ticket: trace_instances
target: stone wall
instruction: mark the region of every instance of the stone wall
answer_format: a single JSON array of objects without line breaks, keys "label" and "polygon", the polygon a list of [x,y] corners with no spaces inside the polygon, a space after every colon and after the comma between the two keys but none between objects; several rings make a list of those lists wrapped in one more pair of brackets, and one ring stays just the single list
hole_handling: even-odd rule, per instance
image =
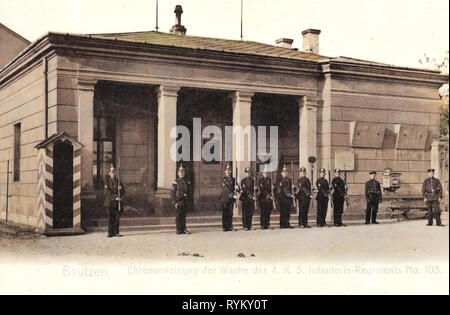
[{"label": "stone wall", "polygon": [[[322,113],[319,118],[321,127],[319,132],[321,159],[322,165],[327,168],[328,162],[332,169],[338,161],[335,161],[336,152],[343,151],[349,151],[354,154],[355,162],[355,168],[346,173],[352,204],[351,211],[358,212],[365,208],[364,185],[369,178],[368,173],[372,169],[379,172],[378,179],[382,182],[381,172],[388,168],[395,172],[401,172],[401,188],[394,194],[390,194],[390,197],[405,195],[412,197],[420,196],[422,183],[426,176],[426,170],[430,167],[431,153],[431,142],[439,136],[439,99],[438,90],[433,86],[407,84],[399,82],[384,82],[364,80],[356,80],[333,78],[326,83]],[[361,137],[362,141],[357,141],[357,137]],[[359,127],[354,130],[356,123]]]},{"label": "stone wall", "polygon": [[[15,80],[7,84],[1,86],[0,91],[0,218],[5,220],[6,212],[6,203],[7,161],[10,160],[10,171],[14,170],[13,156],[14,146],[14,124],[21,123],[21,149],[20,181],[14,183],[12,174],[10,174],[10,193],[8,219],[13,222],[35,226],[37,225],[36,198],[38,177],[37,160],[37,151],[34,146],[45,139],[44,82],[44,70],[41,62],[30,67]],[[55,58],[48,61],[48,71],[53,71],[56,67]],[[49,89],[55,90],[55,86],[50,84]]]}]

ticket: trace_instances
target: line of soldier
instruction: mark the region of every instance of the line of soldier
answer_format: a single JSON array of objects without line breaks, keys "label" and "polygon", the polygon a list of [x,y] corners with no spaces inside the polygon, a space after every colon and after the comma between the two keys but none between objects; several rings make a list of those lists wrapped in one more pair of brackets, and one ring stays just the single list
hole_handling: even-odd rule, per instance
[{"label": "line of soldier", "polygon": [[[329,200],[331,196],[334,212],[334,224],[338,227],[345,226],[342,221],[343,208],[347,197],[347,188],[340,169],[335,169],[335,177],[330,185],[326,178],[326,169],[320,169],[320,177],[317,181],[318,192],[316,197],[313,195],[311,181],[306,177],[307,171],[305,167],[300,168],[300,177],[295,186],[289,176],[289,170],[284,166],[279,180],[274,186],[267,170],[263,170],[262,177],[256,183],[252,176],[252,171],[249,167],[245,169],[245,176],[238,184],[233,175],[231,166],[227,165],[223,179],[222,192],[220,198],[222,214],[222,224],[224,232],[236,231],[233,225],[233,210],[239,199],[242,204],[242,224],[245,231],[253,230],[253,218],[257,202],[261,211],[261,229],[266,230],[273,229],[270,224],[271,211],[275,208],[275,199],[279,201],[280,215],[280,229],[294,228],[290,223],[290,219],[292,207],[298,202],[299,208],[299,227],[312,228],[308,223],[308,216],[311,202],[317,203],[317,226],[325,227]],[[190,182],[185,177],[185,169],[181,165],[178,175],[172,186],[172,199],[177,213],[176,218],[177,234],[191,234],[186,228],[186,218],[188,194]]]},{"label": "line of soldier", "polygon": [[[334,216],[334,226],[339,227],[345,227],[342,221],[344,206],[347,201],[347,185],[339,168],[334,171],[335,176],[330,184],[326,178],[326,169],[320,169],[320,176],[316,181],[317,193],[314,197],[311,182],[304,167],[300,167],[300,177],[295,185],[289,175],[289,171],[284,165],[280,180],[274,185],[267,170],[263,170],[263,177],[258,180],[256,188],[250,167],[245,169],[245,176],[239,184],[233,176],[231,165],[227,165],[225,171],[220,199],[222,214],[223,232],[236,231],[233,225],[233,208],[239,199],[242,203],[242,221],[244,230],[249,231],[253,230],[253,217],[258,201],[261,212],[261,229],[266,230],[273,229],[270,224],[271,211],[275,208],[275,199],[278,200],[280,211],[280,229],[293,229],[290,220],[292,207],[298,207],[299,213],[298,226],[309,229],[308,218],[311,203],[316,204],[317,210],[317,227],[326,227],[326,218],[330,197]],[[117,175],[113,164],[105,180],[105,198],[104,205],[109,214],[108,237],[120,237],[119,228],[119,220],[123,207],[121,203],[125,190]],[[190,198],[189,194],[191,182],[186,178],[186,169],[180,165],[178,176],[172,184],[171,193],[172,201],[176,211],[176,234],[192,234],[187,230],[186,223],[187,210]],[[422,194],[428,209],[428,225],[432,227],[434,218],[438,226],[443,226],[439,204],[442,199],[443,191],[439,179],[435,178],[435,169],[428,169],[429,178],[423,182]],[[365,183],[365,195],[367,203],[366,214],[366,224],[379,224],[377,220],[378,208],[383,199],[382,188],[377,179],[377,172],[372,170],[369,174],[370,180]]]}]

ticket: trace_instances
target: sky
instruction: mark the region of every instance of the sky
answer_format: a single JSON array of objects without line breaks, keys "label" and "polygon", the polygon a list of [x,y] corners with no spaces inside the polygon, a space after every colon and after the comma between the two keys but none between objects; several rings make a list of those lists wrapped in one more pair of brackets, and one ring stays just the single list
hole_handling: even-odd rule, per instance
[{"label": "sky", "polygon": [[[268,0],[244,0],[244,39],[272,44],[279,38],[294,38],[294,47],[302,49],[302,31],[309,28],[314,28],[322,30],[320,37],[320,54],[331,57],[344,56],[410,67],[422,67],[418,61],[424,53],[441,61],[449,47],[449,0]],[[143,31],[155,30],[156,21],[156,0],[0,0],[0,22],[32,42],[50,31],[68,33],[105,33]],[[187,28],[188,35],[233,39],[240,39],[240,0],[159,0],[159,23],[160,31],[167,32],[175,22],[174,9],[177,4],[182,5],[184,12],[181,23]]]}]

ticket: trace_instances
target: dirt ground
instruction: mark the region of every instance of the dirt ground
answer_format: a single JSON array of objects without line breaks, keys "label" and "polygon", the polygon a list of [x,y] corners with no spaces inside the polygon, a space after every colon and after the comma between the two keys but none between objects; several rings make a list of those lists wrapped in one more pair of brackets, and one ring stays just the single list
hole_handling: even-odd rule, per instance
[{"label": "dirt ground", "polygon": [[[157,293],[174,292],[169,283],[191,279],[198,279],[199,273],[210,280],[208,289],[200,282],[188,282],[193,292],[202,293],[224,292],[236,286],[242,294],[251,288],[260,289],[267,293],[278,294],[289,288],[298,293],[307,282],[295,285],[289,279],[302,276],[304,282],[320,277],[312,286],[308,286],[308,294],[319,283],[318,292],[337,289],[335,280],[340,277],[347,279],[342,284],[348,283],[343,292],[354,292],[350,283],[355,280],[363,290],[368,280],[375,281],[375,288],[368,286],[369,291],[378,289],[385,293],[400,285],[412,293],[421,293],[428,285],[435,293],[448,292],[449,234],[447,213],[445,217],[446,227],[427,227],[425,221],[386,222],[380,225],[354,225],[343,228],[323,228],[264,231],[259,230],[247,232],[242,231],[225,233],[220,231],[200,232],[187,236],[178,236],[174,234],[130,233],[121,238],[107,239],[105,234],[99,233],[68,237],[21,239],[0,239],[0,292],[11,284],[8,280],[23,267],[20,277],[27,275],[37,279],[49,272],[56,272],[57,279],[63,283],[76,279],[78,284],[85,283],[88,274],[97,272],[103,280],[118,277],[136,281],[135,289],[142,288],[140,282],[147,289],[149,285],[158,287]],[[218,279],[233,281],[227,286],[219,286]],[[393,280],[392,273],[401,278],[403,282],[388,282]],[[55,289],[38,282],[40,290]],[[253,280],[243,286],[242,281],[248,277]],[[153,280],[146,283],[147,275]],[[244,272],[240,267],[251,269]],[[13,285],[13,291],[20,289]],[[104,282],[96,281],[97,286]],[[266,287],[269,282],[274,285]]]}]

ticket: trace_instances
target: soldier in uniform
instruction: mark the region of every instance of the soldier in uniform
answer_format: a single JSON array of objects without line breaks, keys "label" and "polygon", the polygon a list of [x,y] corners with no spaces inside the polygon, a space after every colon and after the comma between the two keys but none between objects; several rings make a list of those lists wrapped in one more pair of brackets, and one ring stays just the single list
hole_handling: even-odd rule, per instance
[{"label": "soldier in uniform", "polygon": [[227,165],[225,172],[225,176],[223,180],[222,194],[220,200],[222,208],[222,218],[223,228],[224,232],[237,231],[233,227],[233,208],[236,201],[236,189],[235,191],[236,184],[236,180],[232,176],[232,170],[231,165]]},{"label": "soldier in uniform", "polygon": [[297,182],[298,190],[297,196],[299,204],[299,227],[310,228],[312,227],[308,223],[308,217],[311,200],[313,198],[311,181],[307,178],[306,173],[307,171],[305,167],[300,167],[300,177]]},{"label": "soldier in uniform", "polygon": [[439,179],[435,178],[435,169],[428,169],[429,178],[424,181],[422,189],[422,194],[425,202],[428,208],[428,226],[433,226],[433,217],[436,221],[437,226],[445,226],[442,224],[441,217],[440,202],[443,196],[443,191],[442,186]]},{"label": "soldier in uniform", "polygon": [[293,204],[293,200],[295,196],[293,192],[292,180],[288,177],[289,171],[284,165],[282,172],[282,177],[279,181],[277,187],[277,196],[279,200],[280,210],[280,229],[287,229],[294,228],[290,224],[291,211]]},{"label": "soldier in uniform", "polygon": [[261,210],[261,227],[263,230],[274,229],[270,225],[270,219],[271,213],[273,209],[272,183],[272,180],[268,177],[268,173],[266,169],[263,172],[263,177],[259,180],[258,185],[258,199]]},{"label": "soldier in uniform", "polygon": [[189,200],[190,183],[185,177],[186,172],[185,168],[181,165],[178,172],[178,178],[176,178],[172,185],[171,192],[171,196],[174,206],[176,210],[176,231],[177,235],[186,234],[191,234],[186,227],[186,221],[187,211]]},{"label": "soldier in uniform", "polygon": [[240,199],[242,203],[242,215],[243,227],[245,231],[253,230],[252,222],[255,209],[255,202],[256,198],[255,193],[255,183],[252,177],[251,178],[252,173],[250,168],[245,168],[245,177],[241,181],[241,192]]},{"label": "soldier in uniform", "polygon": [[104,206],[108,213],[108,237],[121,237],[119,231],[120,215],[123,210],[123,205],[118,206],[122,201],[125,191],[122,184],[119,180],[116,174],[116,170],[113,163],[110,168],[109,174],[105,176],[104,198]]},{"label": "soldier in uniform", "polygon": [[340,169],[335,169],[335,177],[332,181],[332,187],[333,191],[332,194],[334,213],[333,212],[334,221],[334,226],[339,227],[346,226],[342,222],[342,217],[344,208],[344,204],[347,193],[346,189],[346,185],[345,181],[341,177],[342,173]]},{"label": "soldier in uniform", "polygon": [[326,174],[326,171],[323,167],[320,171],[320,176],[316,183],[318,189],[317,198],[316,196],[317,204],[317,225],[320,227],[326,227],[326,218],[328,207],[329,198],[330,190],[330,186],[327,179],[325,178]]},{"label": "soldier in uniform", "polygon": [[377,172],[372,170],[369,174],[371,179],[365,184],[365,192],[367,204],[366,217],[366,224],[370,224],[372,221],[372,224],[379,224],[377,221],[377,217],[379,205],[382,201],[382,191],[380,183],[376,180]]}]

